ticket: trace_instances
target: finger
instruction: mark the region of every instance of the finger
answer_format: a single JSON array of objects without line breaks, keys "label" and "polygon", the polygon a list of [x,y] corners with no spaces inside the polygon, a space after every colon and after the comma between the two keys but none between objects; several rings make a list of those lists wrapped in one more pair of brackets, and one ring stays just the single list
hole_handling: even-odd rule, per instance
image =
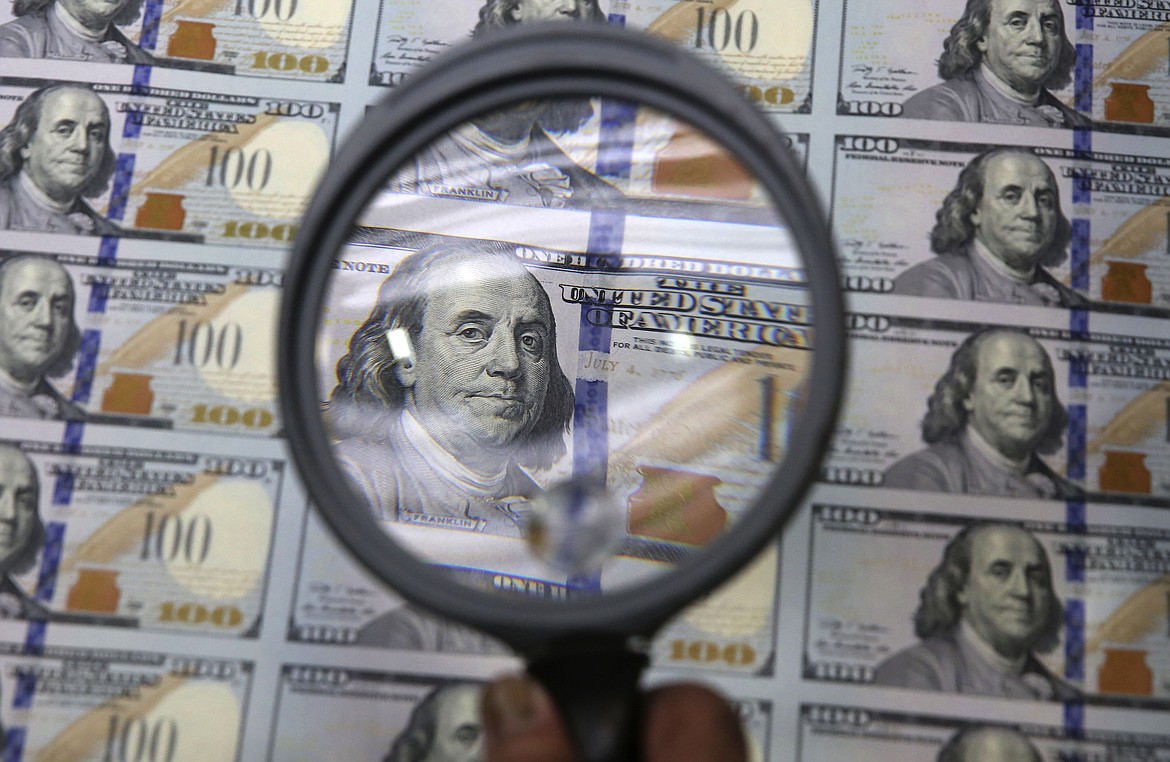
[{"label": "finger", "polygon": [[646,762],[746,762],[747,754],[745,738],[737,715],[727,700],[711,689],[697,684],[677,684],[654,690],[647,695],[645,704],[644,733]]},{"label": "finger", "polygon": [[518,675],[501,678],[488,685],[484,691],[481,708],[485,731],[488,762],[573,762],[574,758],[566,733],[548,695],[538,683],[530,678]]}]

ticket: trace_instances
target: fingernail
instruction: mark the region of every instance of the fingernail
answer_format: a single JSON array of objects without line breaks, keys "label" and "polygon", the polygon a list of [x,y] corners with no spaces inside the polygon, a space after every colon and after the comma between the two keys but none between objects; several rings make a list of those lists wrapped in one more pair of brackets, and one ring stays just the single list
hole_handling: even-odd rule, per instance
[{"label": "fingernail", "polygon": [[526,733],[547,721],[552,714],[551,701],[539,684],[529,678],[520,676],[509,676],[488,684],[483,697],[483,719],[488,732],[498,737],[503,737]]}]

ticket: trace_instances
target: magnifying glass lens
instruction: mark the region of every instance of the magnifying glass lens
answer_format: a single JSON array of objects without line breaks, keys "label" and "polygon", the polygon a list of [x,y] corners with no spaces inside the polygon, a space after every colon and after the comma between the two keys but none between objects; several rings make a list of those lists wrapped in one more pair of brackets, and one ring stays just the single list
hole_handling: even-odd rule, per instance
[{"label": "magnifying glass lens", "polygon": [[814,313],[802,258],[783,212],[733,150],[694,125],[651,106],[612,98],[541,98],[486,112],[445,130],[392,172],[363,209],[333,264],[318,325],[315,356],[321,408],[333,455],[360,506],[394,542],[471,587],[558,601],[598,595],[651,581],[715,543],[755,505],[797,438],[812,365]]}]

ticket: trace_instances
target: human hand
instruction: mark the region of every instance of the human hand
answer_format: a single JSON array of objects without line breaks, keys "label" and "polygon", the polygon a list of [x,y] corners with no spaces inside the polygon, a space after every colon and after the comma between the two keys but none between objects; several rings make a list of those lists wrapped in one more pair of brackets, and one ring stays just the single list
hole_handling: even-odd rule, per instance
[{"label": "human hand", "polygon": [[[727,701],[711,689],[695,684],[674,684],[645,693],[642,709],[642,747],[646,762],[741,762],[747,759],[746,745],[738,717]],[[490,683],[483,693],[482,714],[486,738],[487,762],[577,762],[557,708],[538,682],[526,676],[509,676]]]}]

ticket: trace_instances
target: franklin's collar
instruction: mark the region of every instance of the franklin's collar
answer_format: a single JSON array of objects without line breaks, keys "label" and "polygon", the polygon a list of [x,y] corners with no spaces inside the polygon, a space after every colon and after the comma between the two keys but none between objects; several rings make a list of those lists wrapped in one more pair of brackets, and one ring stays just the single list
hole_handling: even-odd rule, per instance
[{"label": "franklin's collar", "polygon": [[84,25],[67,11],[60,2],[53,2],[53,11],[58,20],[72,33],[79,37],[95,42],[100,42],[105,39],[109,31],[109,23],[100,32],[94,32]]},{"label": "franklin's collar", "polygon": [[1004,674],[1021,675],[1026,665],[1028,657],[1027,653],[1015,659],[1008,659],[995,650],[993,646],[981,637],[966,620],[960,620],[958,637],[997,671]]},{"label": "franklin's collar", "polygon": [[993,89],[1009,99],[1022,105],[1035,106],[1039,104],[1042,89],[1038,89],[1037,95],[1029,97],[1020,93],[999,77],[983,62],[980,66],[980,74]]}]

